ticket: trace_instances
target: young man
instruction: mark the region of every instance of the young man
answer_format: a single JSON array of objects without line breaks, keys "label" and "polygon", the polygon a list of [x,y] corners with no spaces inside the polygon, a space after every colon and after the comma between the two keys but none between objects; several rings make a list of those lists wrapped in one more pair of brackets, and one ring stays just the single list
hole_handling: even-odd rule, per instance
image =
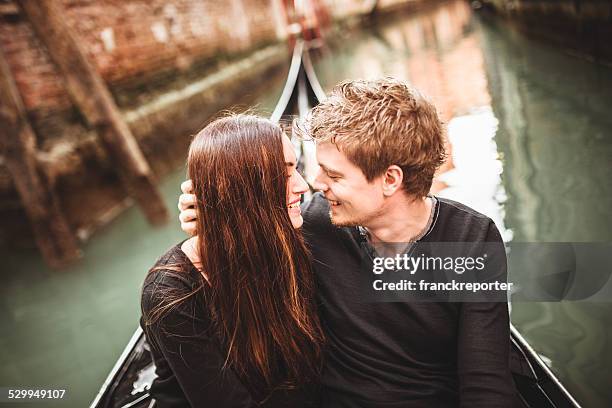
[{"label": "young man", "polygon": [[[337,86],[326,101],[314,108],[308,118],[296,129],[316,141],[319,170],[314,187],[321,192],[302,205],[304,236],[312,252],[317,279],[321,318],[327,341],[326,361],[322,377],[322,407],[512,407],[515,399],[515,390],[509,367],[510,338],[508,309],[506,302],[423,302],[411,301],[389,302],[364,299],[363,261],[384,243],[502,243],[500,235],[491,219],[457,202],[428,195],[435,172],[444,160],[443,127],[434,106],[416,91],[400,81],[387,78],[373,81],[348,81]],[[188,232],[192,228],[193,212],[187,211],[194,198],[184,194],[180,201],[182,228]],[[505,280],[505,257],[497,278]]]}]

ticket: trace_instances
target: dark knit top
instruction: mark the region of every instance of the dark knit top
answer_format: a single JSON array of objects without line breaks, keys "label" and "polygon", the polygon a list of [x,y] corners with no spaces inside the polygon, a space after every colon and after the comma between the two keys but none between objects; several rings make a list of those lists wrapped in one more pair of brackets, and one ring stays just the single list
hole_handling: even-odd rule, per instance
[{"label": "dark knit top", "polygon": [[[513,407],[515,389],[509,366],[510,341],[508,308],[505,302],[446,303],[442,302],[372,302],[363,299],[361,285],[364,272],[360,264],[366,251],[362,236],[356,227],[335,227],[330,222],[328,201],[320,194],[315,194],[312,200],[303,205],[304,234],[313,256],[318,288],[319,311],[327,339],[327,351],[323,376],[323,407],[369,407],[373,408],[418,407]],[[502,242],[499,232],[491,219],[459,203],[438,197],[432,227],[418,242]],[[505,268],[500,271],[500,279],[505,279]]]},{"label": "dark knit top", "polygon": [[[187,295],[202,285],[203,277],[181,249],[181,243],[173,247],[156,262],[154,269],[146,277],[143,287],[141,301],[142,312],[141,325],[149,342],[157,376],[153,383],[150,391],[159,408],[190,407],[232,408],[255,407],[271,408],[284,407],[311,407],[318,394],[314,385],[305,385],[297,390],[277,390],[268,395],[256,395],[245,386],[231,368],[223,368],[227,349],[217,340],[206,305],[206,285],[192,296],[166,313],[154,324],[145,324],[157,306],[165,302],[168,290],[172,292],[174,296]],[[265,397],[265,403],[257,405]]]}]

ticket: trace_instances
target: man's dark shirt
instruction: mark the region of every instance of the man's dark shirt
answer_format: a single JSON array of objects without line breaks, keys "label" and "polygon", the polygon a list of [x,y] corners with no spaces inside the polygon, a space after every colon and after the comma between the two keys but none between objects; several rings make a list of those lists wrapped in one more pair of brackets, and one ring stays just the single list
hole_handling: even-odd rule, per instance
[{"label": "man's dark shirt", "polygon": [[[335,227],[330,222],[328,201],[320,194],[315,194],[312,200],[303,204],[304,234],[313,255],[321,319],[327,336],[326,362],[322,378],[324,407],[386,407],[509,407],[513,405],[515,390],[509,367],[510,338],[508,309],[505,302],[456,303],[410,302],[383,303],[364,300],[360,286],[364,248],[356,227]],[[459,203],[439,198],[436,203],[433,224],[419,242],[502,242],[498,231],[491,219]]]}]

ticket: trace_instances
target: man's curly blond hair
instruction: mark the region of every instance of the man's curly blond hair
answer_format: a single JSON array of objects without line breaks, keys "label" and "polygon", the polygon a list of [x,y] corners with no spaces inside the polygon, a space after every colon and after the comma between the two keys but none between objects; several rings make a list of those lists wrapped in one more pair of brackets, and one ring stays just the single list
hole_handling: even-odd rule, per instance
[{"label": "man's curly blond hair", "polygon": [[295,131],[303,137],[311,138],[318,142],[332,142],[353,163],[362,170],[368,182],[383,174],[390,165],[397,165],[402,169],[404,190],[417,198],[428,194],[437,168],[443,164],[445,159],[444,138],[444,127],[433,104],[416,90],[404,82],[389,77],[380,79],[345,81],[335,87],[327,99],[311,110],[308,116],[294,127]]}]

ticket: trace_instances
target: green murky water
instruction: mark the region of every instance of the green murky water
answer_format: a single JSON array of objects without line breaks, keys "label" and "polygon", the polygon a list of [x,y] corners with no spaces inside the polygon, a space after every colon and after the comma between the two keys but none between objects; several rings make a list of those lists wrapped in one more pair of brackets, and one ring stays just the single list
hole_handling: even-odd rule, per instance
[{"label": "green murky water", "polygon": [[[504,26],[491,24],[475,17],[464,1],[455,1],[416,15],[382,23],[366,31],[348,32],[323,52],[315,67],[325,89],[343,79],[391,75],[409,80],[435,100],[449,126],[449,139],[452,144],[453,167],[439,178],[439,195],[457,199],[493,217],[507,241],[612,241],[612,115],[608,114],[612,101],[612,70],[567,55],[555,49],[528,40]],[[84,406],[90,402],[135,329],[139,313],[139,288],[146,270],[164,250],[183,237],[176,222],[161,228],[151,228],[137,209],[131,208],[102,230],[84,246],[85,258],[78,264],[60,273],[48,271],[35,251],[4,253],[0,294],[0,386],[55,386],[69,389],[70,406]],[[511,318],[526,338],[545,358],[559,378],[585,407],[609,407],[612,397],[612,302],[514,303]],[[160,184],[169,208],[174,209],[183,170],[179,169]],[[260,107],[269,111],[282,87],[278,82],[261,98]]]}]

